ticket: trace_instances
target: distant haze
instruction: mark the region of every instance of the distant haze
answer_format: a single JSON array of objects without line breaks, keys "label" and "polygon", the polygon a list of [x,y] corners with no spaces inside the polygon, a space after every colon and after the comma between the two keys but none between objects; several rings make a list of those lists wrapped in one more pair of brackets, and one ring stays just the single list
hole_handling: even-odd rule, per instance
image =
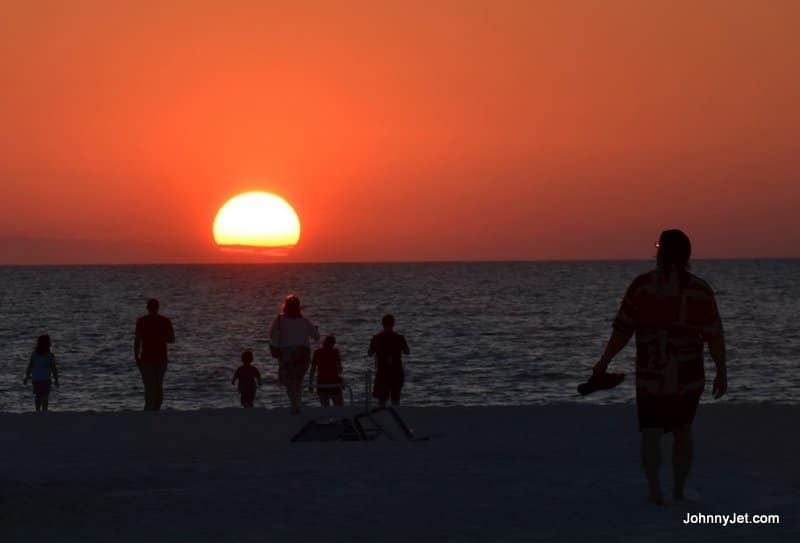
[{"label": "distant haze", "polygon": [[[462,1],[405,2],[95,1],[70,2],[9,0],[0,4],[0,263],[460,260],[650,258],[660,229],[680,226],[692,237],[698,257],[800,257],[800,74],[799,1],[608,2]],[[301,243],[286,257],[217,251],[210,230],[216,211],[229,197],[248,190],[267,190],[285,197],[301,216]]]}]

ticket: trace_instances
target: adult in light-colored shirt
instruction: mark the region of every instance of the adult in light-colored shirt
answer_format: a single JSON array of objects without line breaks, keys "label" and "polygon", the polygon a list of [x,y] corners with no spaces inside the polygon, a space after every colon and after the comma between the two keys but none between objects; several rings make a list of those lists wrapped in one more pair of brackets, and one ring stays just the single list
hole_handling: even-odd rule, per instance
[{"label": "adult in light-colored shirt", "polygon": [[290,294],[284,301],[281,312],[274,320],[270,329],[270,345],[279,350],[279,382],[285,386],[293,414],[299,413],[302,397],[302,384],[310,363],[310,338],[319,341],[320,337],[317,327],[309,320],[302,316],[299,297]]}]

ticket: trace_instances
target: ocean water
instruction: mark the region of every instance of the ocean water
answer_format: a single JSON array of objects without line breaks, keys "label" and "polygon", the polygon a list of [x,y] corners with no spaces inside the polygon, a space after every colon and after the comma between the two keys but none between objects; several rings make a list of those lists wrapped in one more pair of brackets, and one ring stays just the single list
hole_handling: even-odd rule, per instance
[{"label": "ocean water", "polygon": [[[407,374],[404,403],[416,405],[518,405],[571,402],[590,403],[633,402],[634,342],[619,355],[610,369],[628,373],[627,381],[616,389],[581,399],[574,388],[585,379],[604,348],[616,310],[630,279],[653,266],[649,261],[612,262],[222,265],[42,267],[0,267],[0,411],[26,411],[32,408],[31,388],[21,382],[37,334],[50,332],[61,375],[61,389],[51,395],[52,410],[139,410],[144,402],[141,381],[133,360],[133,332],[136,318],[144,313],[147,297],[160,298],[163,313],[173,320],[178,342],[172,347],[165,387],[165,408],[186,409],[238,406],[238,395],[229,381],[243,348],[254,348],[261,373],[276,373],[276,362],[268,355],[267,330],[286,293],[300,296],[306,316],[317,323],[322,334],[335,333],[356,402],[363,401],[363,372],[372,362],[365,356],[370,337],[380,329],[380,317],[389,311],[397,317],[397,330],[407,336],[412,353],[406,360]],[[694,261],[693,272],[708,280],[717,293],[728,343],[730,391],[724,401],[796,404],[800,399],[800,260]],[[265,384],[255,402],[264,407],[286,407],[285,395],[276,384]],[[713,379],[713,362],[706,356],[707,380]]]}]

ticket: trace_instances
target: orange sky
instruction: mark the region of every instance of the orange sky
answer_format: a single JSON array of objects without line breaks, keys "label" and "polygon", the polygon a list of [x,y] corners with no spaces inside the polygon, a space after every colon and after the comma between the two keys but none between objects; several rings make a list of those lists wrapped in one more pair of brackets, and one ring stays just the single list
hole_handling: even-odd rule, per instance
[{"label": "orange sky", "polygon": [[698,257],[800,256],[800,71],[798,67],[800,2],[784,1],[437,2],[55,1],[6,0],[0,4],[0,263],[47,262],[204,262],[261,259],[220,253],[213,246],[211,227],[217,208],[236,193],[257,188],[282,195],[295,206],[304,227],[300,243],[285,261],[320,261],[649,258],[660,229],[678,226],[692,236]]}]

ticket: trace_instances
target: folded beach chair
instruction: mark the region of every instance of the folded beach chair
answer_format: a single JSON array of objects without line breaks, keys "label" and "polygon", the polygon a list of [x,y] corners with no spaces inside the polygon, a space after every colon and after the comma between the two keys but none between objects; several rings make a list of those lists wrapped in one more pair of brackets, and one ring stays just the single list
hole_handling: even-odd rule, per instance
[{"label": "folded beach chair", "polygon": [[358,430],[353,422],[350,418],[342,417],[331,417],[312,420],[305,424],[291,439],[292,442],[327,441],[359,441],[363,439],[362,435]]},{"label": "folded beach chair", "polygon": [[305,424],[291,440],[292,442],[309,441],[371,441],[383,436],[393,441],[427,441],[431,437],[416,437],[394,408],[388,407],[378,407],[355,415],[352,420],[348,418],[325,418],[312,420]]},{"label": "folded beach chair", "polygon": [[394,408],[388,407],[378,407],[366,411],[359,414],[354,417],[355,426],[366,440],[371,440],[379,437],[384,436],[393,441],[415,441],[420,439],[415,437],[413,433]]}]

